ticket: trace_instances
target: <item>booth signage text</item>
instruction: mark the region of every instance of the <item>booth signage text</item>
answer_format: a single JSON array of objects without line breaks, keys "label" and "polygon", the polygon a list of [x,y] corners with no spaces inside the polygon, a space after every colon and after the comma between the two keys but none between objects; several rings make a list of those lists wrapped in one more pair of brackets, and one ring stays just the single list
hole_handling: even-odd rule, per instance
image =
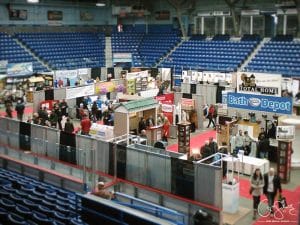
[{"label": "booth signage text", "polygon": [[281,81],[282,79],[281,75],[275,74],[254,73],[244,72],[239,72],[237,76],[237,92],[242,93],[251,93],[263,95],[280,96],[281,96]]},{"label": "booth signage text", "polygon": [[246,94],[234,93],[228,93],[227,101],[228,107],[236,108],[240,108],[250,110],[269,112],[284,114],[288,114],[288,115],[292,114],[292,98],[278,97],[269,96],[255,95]]}]

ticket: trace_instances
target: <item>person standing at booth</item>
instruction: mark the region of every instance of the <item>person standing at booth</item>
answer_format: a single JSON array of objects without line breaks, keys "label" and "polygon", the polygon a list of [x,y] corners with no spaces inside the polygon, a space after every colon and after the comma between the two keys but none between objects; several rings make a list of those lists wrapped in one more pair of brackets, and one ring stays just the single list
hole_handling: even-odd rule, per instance
[{"label": "person standing at booth", "polygon": [[89,135],[90,129],[92,125],[91,121],[87,115],[88,114],[84,114],[83,119],[81,121],[81,134],[84,135]]},{"label": "person standing at booth", "polygon": [[280,177],[279,176],[275,174],[275,172],[274,168],[270,168],[269,172],[268,173],[264,175],[264,184],[263,191],[266,196],[268,200],[268,206],[272,216],[274,215],[274,211],[273,208],[275,196],[276,196],[279,191],[280,195],[282,192]]},{"label": "person standing at booth", "polygon": [[248,131],[244,131],[244,135],[243,139],[244,147],[245,155],[248,156],[251,152],[251,145],[254,140],[249,136]]},{"label": "person standing at booth", "polygon": [[258,211],[258,206],[260,202],[260,197],[263,193],[264,181],[263,177],[259,168],[256,168],[250,179],[251,186],[250,191],[253,198],[253,219],[255,220],[257,216]]},{"label": "person standing at booth", "polygon": [[238,154],[240,150],[244,150],[244,143],[243,134],[242,130],[239,130],[239,132],[236,136],[235,141],[235,150],[234,154],[236,155]]}]

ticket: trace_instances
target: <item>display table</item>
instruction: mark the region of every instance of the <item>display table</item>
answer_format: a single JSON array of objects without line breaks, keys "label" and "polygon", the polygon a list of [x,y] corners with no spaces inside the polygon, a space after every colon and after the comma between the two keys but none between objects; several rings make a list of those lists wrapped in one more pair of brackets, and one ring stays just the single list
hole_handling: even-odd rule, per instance
[{"label": "display table", "polygon": [[233,214],[237,212],[239,208],[239,187],[240,183],[239,182],[237,183],[232,185],[224,183],[222,185],[222,191],[223,207],[223,211],[229,213]]},{"label": "display table", "polygon": [[162,139],[162,125],[158,125],[160,126],[153,126],[149,128],[146,130],[146,134],[149,146],[150,145],[154,145],[155,143],[156,142]]},{"label": "display table", "polygon": [[[244,174],[249,175],[251,175],[254,171],[255,168],[260,168],[260,169],[263,175],[269,171],[270,163],[268,160],[247,156],[238,155],[238,158],[233,158],[230,156],[223,158],[224,161],[227,161],[228,168],[233,168],[235,172],[236,171],[239,171]],[[231,164],[233,163],[234,165]]]}]

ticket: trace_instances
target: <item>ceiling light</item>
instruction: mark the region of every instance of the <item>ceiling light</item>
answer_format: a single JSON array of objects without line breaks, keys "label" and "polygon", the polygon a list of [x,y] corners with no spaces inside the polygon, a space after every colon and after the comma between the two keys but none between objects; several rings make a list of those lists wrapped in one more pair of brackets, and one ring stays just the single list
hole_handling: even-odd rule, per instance
[{"label": "ceiling light", "polygon": [[96,5],[98,7],[104,7],[106,4],[103,2],[97,2]]},{"label": "ceiling light", "polygon": [[39,3],[39,0],[27,0],[28,3]]}]

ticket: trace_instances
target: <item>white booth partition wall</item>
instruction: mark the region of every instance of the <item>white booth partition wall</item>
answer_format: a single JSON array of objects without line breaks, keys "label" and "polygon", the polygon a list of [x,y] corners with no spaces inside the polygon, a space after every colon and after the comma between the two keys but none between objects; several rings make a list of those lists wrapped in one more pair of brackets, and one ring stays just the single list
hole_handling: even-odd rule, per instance
[{"label": "white booth partition wall", "polygon": [[54,89],[54,99],[52,100],[58,100],[67,98],[66,97],[66,88],[56,88],[58,89]]},{"label": "white booth partition wall", "polygon": [[59,146],[60,132],[56,129],[52,128],[48,128],[47,130],[46,128],[46,135],[45,140],[47,140],[46,143],[46,149],[47,155],[54,158],[59,159]]},{"label": "white booth partition wall", "polygon": [[32,124],[31,127],[31,151],[38,154],[45,155],[46,155],[47,150],[46,143],[47,145],[46,132],[47,128],[46,127]]},{"label": "white booth partition wall", "polygon": [[194,194],[195,200],[204,203],[217,207],[222,208],[222,168],[213,166],[207,164],[201,163],[196,163],[198,164],[194,164],[195,168],[195,189],[194,187],[195,192]]},{"label": "white booth partition wall", "polygon": [[20,122],[16,120],[9,120],[7,128],[6,128],[9,132],[8,140],[8,144],[13,148],[18,149],[20,148],[19,133],[20,130],[19,127]]},{"label": "white booth partition wall", "polygon": [[162,150],[151,147],[135,144],[127,147],[126,154],[126,179],[135,182],[156,188],[162,190],[166,191],[171,192],[171,160],[169,155],[159,153]]},{"label": "white booth partition wall", "polygon": [[36,91],[34,92],[33,93],[33,112],[37,112],[39,108],[40,104],[40,102],[44,101],[45,100],[45,96],[44,91]]},{"label": "white booth partition wall", "polygon": [[8,124],[9,120],[7,119],[1,119],[0,122],[0,143],[2,143],[0,147],[4,150],[8,144],[8,138],[9,134],[8,136],[9,131],[8,128]]}]

